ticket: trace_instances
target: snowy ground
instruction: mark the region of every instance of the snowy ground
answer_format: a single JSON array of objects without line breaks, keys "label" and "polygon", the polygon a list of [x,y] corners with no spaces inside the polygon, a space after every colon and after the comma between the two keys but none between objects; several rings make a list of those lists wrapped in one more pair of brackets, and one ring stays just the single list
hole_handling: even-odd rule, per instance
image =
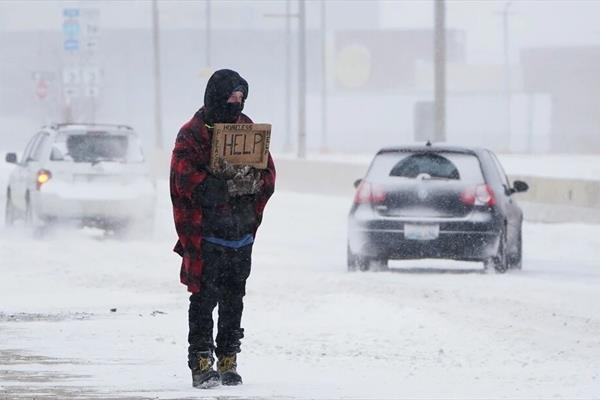
[{"label": "snowy ground", "polygon": [[238,366],[245,380],[244,386],[201,391],[193,389],[186,364],[187,294],[178,281],[179,258],[170,251],[174,241],[166,185],[162,183],[155,238],[142,241],[118,241],[93,230],[60,230],[43,239],[33,239],[25,230],[0,231],[0,399],[25,398],[219,398],[289,399],[506,398],[598,398],[600,387],[600,226],[525,224],[525,258],[523,271],[500,275],[482,273],[480,264],[424,261],[392,264],[399,270],[377,273],[345,273],[345,228],[350,199],[293,193],[277,193],[269,206],[256,244],[252,275],[249,280],[243,324],[247,332]]}]

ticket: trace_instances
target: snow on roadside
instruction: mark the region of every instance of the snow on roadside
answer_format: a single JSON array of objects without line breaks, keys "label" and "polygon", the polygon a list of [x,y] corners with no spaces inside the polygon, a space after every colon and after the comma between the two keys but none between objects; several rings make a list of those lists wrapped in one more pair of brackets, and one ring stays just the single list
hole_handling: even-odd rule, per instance
[{"label": "snow on roadside", "polygon": [[[346,273],[344,260],[346,221],[349,199],[278,192],[269,206],[255,246],[253,269],[248,285],[244,317],[246,333],[239,362],[245,385],[202,392],[192,389],[185,359],[187,294],[178,281],[179,258],[170,252],[174,237],[165,182],[162,183],[155,238],[145,241],[119,241],[89,230],[59,231],[47,238],[33,240],[23,232],[0,231],[0,291],[2,298],[0,321],[0,394],[75,389],[86,395],[175,398],[206,396],[215,397],[392,399],[401,398],[592,398],[600,392],[600,264],[597,260],[600,234],[599,226],[525,224],[525,270],[504,275],[481,274],[479,264],[454,264],[429,261],[394,263],[399,270],[383,273]],[[416,265],[444,267],[436,272],[403,272]],[[8,350],[30,357],[30,361],[17,362]],[[6,315],[16,315],[29,320],[11,321]],[[38,377],[19,381],[18,376]]]}]

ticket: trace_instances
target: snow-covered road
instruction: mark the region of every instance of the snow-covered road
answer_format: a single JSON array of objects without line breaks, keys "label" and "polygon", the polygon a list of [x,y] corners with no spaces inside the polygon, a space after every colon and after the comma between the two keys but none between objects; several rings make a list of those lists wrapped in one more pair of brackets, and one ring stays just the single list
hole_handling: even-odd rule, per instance
[{"label": "snow-covered road", "polygon": [[600,386],[600,226],[525,224],[524,270],[501,275],[481,273],[481,265],[435,261],[391,263],[398,270],[378,273],[347,273],[345,266],[345,231],[350,199],[293,193],[277,193],[269,206],[255,246],[253,269],[248,285],[243,324],[246,331],[238,366],[245,380],[244,386],[201,391],[193,389],[186,364],[187,294],[178,281],[179,258],[170,251],[174,241],[165,184],[154,239],[119,241],[92,230],[59,230],[42,239],[32,239],[25,231],[0,231],[0,399],[23,398],[288,398],[599,398]]}]

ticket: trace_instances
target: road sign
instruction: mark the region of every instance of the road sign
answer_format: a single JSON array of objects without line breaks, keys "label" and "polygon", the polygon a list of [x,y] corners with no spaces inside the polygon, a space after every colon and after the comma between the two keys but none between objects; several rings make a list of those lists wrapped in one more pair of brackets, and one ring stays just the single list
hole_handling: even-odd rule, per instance
[{"label": "road sign", "polygon": [[89,86],[84,88],[84,94],[86,97],[97,98],[99,95],[99,87],[97,86]]},{"label": "road sign", "polygon": [[82,70],[82,76],[85,86],[90,87],[96,86],[100,83],[101,73],[100,68],[96,67],[88,67]]},{"label": "road sign", "polygon": [[80,89],[76,87],[65,87],[64,89],[64,93],[65,97],[70,99],[81,96],[80,95]]},{"label": "road sign", "polygon": [[37,82],[36,89],[36,96],[41,100],[45,99],[48,93],[48,82],[44,80],[40,80]]},{"label": "road sign", "polygon": [[75,51],[79,50],[79,41],[75,39],[68,39],[64,41],[64,50],[69,51]]},{"label": "road sign", "polygon": [[80,8],[63,8],[63,14],[64,18],[62,27],[64,38],[63,47],[66,52],[75,53],[80,50],[80,41],[81,29],[79,17],[80,17]]},{"label": "road sign", "polygon": [[68,19],[70,20],[65,20],[63,24],[63,32],[65,36],[72,38],[79,35],[81,30],[80,25],[78,21],[73,19]]},{"label": "road sign", "polygon": [[81,82],[81,73],[79,69],[77,68],[64,68],[63,71],[63,85],[66,86],[78,86]]},{"label": "road sign", "polygon": [[[96,8],[63,8],[63,44],[64,50],[68,55],[68,66],[62,70],[62,86],[64,97],[68,102],[82,96],[96,98],[100,92],[101,76],[101,69],[95,65],[95,55],[99,41],[100,26],[99,22],[100,10]],[[44,88],[40,86],[39,91],[43,95]]]},{"label": "road sign", "polygon": [[77,8],[66,8],[64,9],[63,10],[63,16],[67,18],[74,18],[79,16],[80,12],[81,11]]}]

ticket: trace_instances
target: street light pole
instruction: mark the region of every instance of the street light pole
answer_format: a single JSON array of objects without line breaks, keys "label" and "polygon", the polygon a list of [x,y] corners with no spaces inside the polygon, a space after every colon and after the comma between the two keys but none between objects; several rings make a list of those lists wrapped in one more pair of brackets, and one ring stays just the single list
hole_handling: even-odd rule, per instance
[{"label": "street light pole", "polygon": [[205,41],[206,51],[206,67],[210,69],[211,63],[211,7],[211,0],[206,0],[206,22],[205,20],[206,28],[206,32],[205,36],[206,42]]},{"label": "street light pole", "polygon": [[327,115],[327,45],[326,41],[327,37],[326,30],[326,4],[325,0],[321,0],[321,40],[322,54],[321,89],[322,109],[321,113],[322,117],[321,121],[322,129],[322,136],[321,151],[325,153],[328,149]]},{"label": "street light pole", "polygon": [[292,148],[292,138],[291,115],[291,87],[292,83],[291,78],[291,20],[292,16],[291,11],[291,0],[286,0],[285,25],[285,81],[285,126],[286,130],[284,147],[284,151],[291,152]]},{"label": "street light pole", "polygon": [[159,34],[160,30],[159,24],[158,1],[154,0],[152,2],[153,39],[154,78],[155,100],[154,120],[155,126],[155,146],[157,150],[163,150],[162,127],[162,114],[161,91],[161,81],[160,58],[160,38]]},{"label": "street light pole", "polygon": [[434,78],[435,118],[434,125],[435,129],[434,133],[435,141],[446,141],[446,41],[445,18],[445,0],[434,0],[434,17],[435,21],[434,38]]},{"label": "street light pole", "polygon": [[283,17],[286,19],[286,54],[285,83],[286,97],[285,102],[286,124],[287,129],[284,146],[284,150],[290,150],[292,146],[291,142],[291,95],[291,18],[298,18],[298,110],[297,155],[300,158],[305,158],[306,154],[306,63],[305,34],[306,29],[305,24],[305,0],[298,0],[298,13],[291,13],[291,0],[286,0],[286,14],[266,14],[263,16],[276,18]]},{"label": "street light pole", "polygon": [[299,94],[298,101],[298,133],[297,154],[298,158],[302,159],[306,158],[306,58],[305,37],[306,33],[305,18],[305,0],[299,0],[299,10],[298,15],[299,19],[298,62],[298,90]]},{"label": "street light pole", "polygon": [[511,130],[512,119],[511,110],[511,81],[509,37],[509,17],[510,13],[509,11],[513,1],[507,1],[502,12],[503,24],[503,43],[504,57],[505,79],[506,116],[506,131],[508,147],[510,148]]}]

